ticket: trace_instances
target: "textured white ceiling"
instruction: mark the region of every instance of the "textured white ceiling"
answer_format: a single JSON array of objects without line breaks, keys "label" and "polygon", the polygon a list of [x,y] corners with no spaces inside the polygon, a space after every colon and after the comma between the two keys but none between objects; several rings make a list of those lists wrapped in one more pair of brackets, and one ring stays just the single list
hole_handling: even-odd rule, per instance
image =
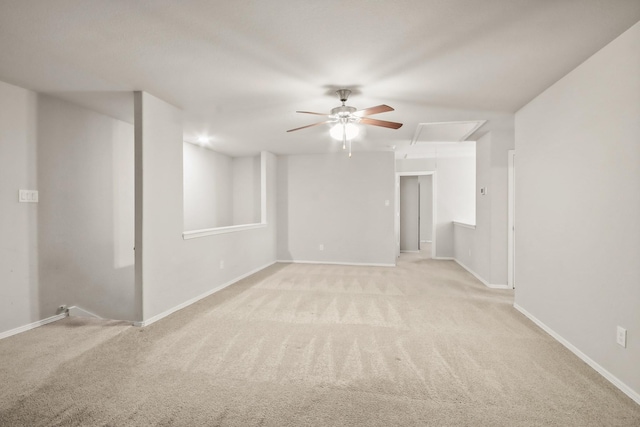
[{"label": "textured white ceiling", "polygon": [[397,109],[375,117],[405,123],[398,131],[368,126],[354,146],[355,151],[408,145],[420,122],[488,120],[482,131],[511,125],[515,111],[640,19],[640,0],[408,0],[404,1],[326,0],[316,2],[296,0],[253,1],[169,0],[15,0],[0,0],[0,80],[77,102],[119,118],[131,120],[130,90],[144,90],[185,110],[184,138],[191,140],[205,134],[211,137],[213,148],[234,155],[251,154],[263,149],[279,153],[328,152],[330,143],[327,127],[321,126],[290,133],[285,130],[314,122],[314,116],[295,114],[295,109],[325,112],[340,104],[332,90],[344,86],[354,90],[349,103],[358,109],[385,103]]}]

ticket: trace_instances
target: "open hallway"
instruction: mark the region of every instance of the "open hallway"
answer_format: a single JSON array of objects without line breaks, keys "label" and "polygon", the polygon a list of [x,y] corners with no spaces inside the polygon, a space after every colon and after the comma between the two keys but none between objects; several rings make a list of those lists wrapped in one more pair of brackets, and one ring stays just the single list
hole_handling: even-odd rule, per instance
[{"label": "open hallway", "polygon": [[566,426],[639,426],[640,407],[579,359],[513,308],[513,291],[488,289],[454,262],[430,260],[422,254],[402,254],[396,268],[278,263],[147,327],[137,328],[123,322],[68,318],[0,341],[0,383],[0,424],[37,426],[104,425],[139,426],[158,425],[275,426],[326,425],[409,426],[417,425]]}]

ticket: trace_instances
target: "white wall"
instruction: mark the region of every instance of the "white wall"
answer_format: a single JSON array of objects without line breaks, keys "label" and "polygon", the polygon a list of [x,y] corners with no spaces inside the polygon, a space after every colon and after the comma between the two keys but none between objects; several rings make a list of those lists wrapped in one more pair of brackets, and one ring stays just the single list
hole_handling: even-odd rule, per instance
[{"label": "white wall", "polygon": [[[492,185],[492,154],[493,132],[484,135],[484,136],[477,141],[476,146],[476,227],[473,233],[473,240],[468,248],[463,245],[460,252],[468,254],[470,248],[470,264],[464,264],[479,276],[487,283],[491,283],[491,263],[492,257],[491,248],[492,229],[491,225],[492,211],[492,199],[494,195],[494,189]],[[487,194],[483,195],[479,192],[482,187],[487,188]],[[462,234],[466,233],[460,230],[456,230]],[[505,151],[505,160],[507,155]],[[506,173],[504,178],[507,179]]]},{"label": "white wall", "polygon": [[[640,65],[640,23],[638,23],[517,112],[516,123],[516,304],[626,385],[640,403]],[[628,344],[626,350],[615,343],[617,324],[628,329]]]},{"label": "white wall", "polygon": [[[508,151],[515,149],[515,135],[514,130],[501,130],[491,132],[491,183],[488,187],[488,192],[491,202],[491,245],[490,249],[491,257],[491,275],[489,279],[492,284],[499,285],[507,285],[508,215]],[[476,194],[480,194],[478,189]]]},{"label": "white wall", "polygon": [[38,138],[38,187],[40,194],[38,225],[39,279],[40,308],[43,316],[52,316],[60,304],[75,305],[105,318],[130,320],[134,319],[134,163],[133,126],[129,124],[51,97],[39,95],[37,128]]},{"label": "white wall", "polygon": [[[508,186],[508,150],[514,149],[514,133],[510,130],[499,130],[485,134],[476,142],[476,218],[474,231],[460,226],[455,226],[455,258],[479,277],[487,284],[494,286],[506,286],[507,282]],[[480,191],[483,186],[487,190],[484,196]]]},{"label": "white wall", "polygon": [[425,175],[417,177],[420,184],[420,240],[428,242],[432,241],[433,223],[433,182],[432,175]]},{"label": "white wall", "polygon": [[400,251],[419,251],[419,195],[418,176],[400,176]]},{"label": "white wall", "polygon": [[0,81],[0,237],[0,305],[0,333],[8,331],[40,320],[49,316],[41,313],[39,305],[38,276],[37,233],[38,204],[18,203],[18,189],[37,189],[37,137],[36,130],[37,108],[37,97],[35,93]]},{"label": "white wall", "polygon": [[476,169],[475,156],[466,157],[453,157],[433,159],[416,159],[396,160],[396,166],[397,172],[412,172],[433,171],[437,172],[434,179],[436,183],[436,249],[433,257],[454,258],[453,227],[453,221],[475,223],[475,173]]},{"label": "white wall", "polygon": [[477,271],[481,269],[477,266],[478,257],[474,255],[476,246],[476,227],[471,225],[461,225],[459,222],[454,225],[454,256],[455,260],[478,277]]},{"label": "white wall", "polygon": [[231,157],[184,141],[183,145],[184,219],[184,230],[189,231],[236,225],[257,223],[261,222],[261,183],[260,156]]},{"label": "white wall", "polygon": [[184,230],[196,230],[233,225],[233,170],[231,157],[213,151],[207,148],[184,142],[183,147],[184,193]]},{"label": "white wall", "polygon": [[[142,92],[135,92],[136,114],[136,197],[139,204],[136,209],[136,293],[142,309],[139,319],[148,322],[158,319],[179,307],[243,276],[275,262],[276,258],[276,224],[272,219],[276,217],[275,183],[276,179],[276,156],[267,153],[266,173],[268,225],[259,228],[186,240],[182,239],[183,225],[183,178],[182,115],[180,110],[149,94]],[[220,260],[224,261],[224,269],[220,268]]]},{"label": "white wall", "polygon": [[[295,155],[279,157],[278,172],[278,260],[284,260],[395,265],[394,207],[395,189],[394,157],[392,152],[357,152],[350,158],[342,152],[337,154],[321,155]],[[320,244],[324,244],[324,251],[319,249]],[[385,207],[385,201],[389,201],[389,205]]]},{"label": "white wall", "polygon": [[[129,124],[60,100],[0,82],[0,209],[2,213],[0,255],[0,334],[55,315],[59,305],[77,306],[104,317],[119,319],[134,319],[134,263],[133,134],[133,127]],[[17,202],[17,189],[39,190],[39,204],[29,204]]]},{"label": "white wall", "polygon": [[251,224],[261,222],[261,161],[260,156],[245,156],[243,157],[235,157],[232,162],[233,176],[233,225]]}]

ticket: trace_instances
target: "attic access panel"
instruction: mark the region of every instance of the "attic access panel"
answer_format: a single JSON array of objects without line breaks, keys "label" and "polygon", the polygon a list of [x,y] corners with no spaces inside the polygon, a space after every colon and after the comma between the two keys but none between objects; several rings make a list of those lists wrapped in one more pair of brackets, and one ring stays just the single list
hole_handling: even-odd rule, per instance
[{"label": "attic access panel", "polygon": [[410,144],[415,145],[423,143],[444,142],[460,142],[464,141],[482,126],[487,120],[479,120],[475,121],[442,122],[430,123],[419,123]]}]

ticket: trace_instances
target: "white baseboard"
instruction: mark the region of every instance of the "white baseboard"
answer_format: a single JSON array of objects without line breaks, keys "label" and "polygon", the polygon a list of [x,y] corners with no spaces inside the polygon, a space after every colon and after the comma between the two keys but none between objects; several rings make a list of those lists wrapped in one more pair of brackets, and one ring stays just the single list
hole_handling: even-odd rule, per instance
[{"label": "white baseboard", "polygon": [[448,260],[446,261],[456,260],[452,257],[439,257],[435,256],[433,257],[432,258],[432,259],[439,260]]},{"label": "white baseboard", "polygon": [[103,318],[93,313],[79,307],[75,306],[72,306],[68,308],[68,315],[71,317],[85,317],[99,319],[103,319]]},{"label": "white baseboard", "polygon": [[11,330],[0,333],[0,339],[3,339],[26,331],[51,323],[55,321],[60,320],[68,316],[69,315],[65,312],[57,315],[46,318],[32,323],[15,328]]},{"label": "white baseboard", "polygon": [[568,341],[515,302],[513,307],[525,316],[578,357],[624,393],[638,404],[640,404],[640,393],[634,390],[589,357]]},{"label": "white baseboard", "polygon": [[411,250],[402,250],[399,252],[404,253],[420,253],[420,251],[419,250],[415,251]]},{"label": "white baseboard", "polygon": [[396,267],[396,264],[376,263],[364,263],[342,262],[320,261],[298,260],[278,260],[277,263],[285,263],[308,264],[318,264],[333,265],[356,266],[362,266],[383,267]]},{"label": "white baseboard", "polygon": [[262,270],[276,263],[276,261],[273,261],[248,272],[202,294],[186,301],[148,319],[141,321],[136,321],[132,322],[133,326],[140,327],[147,326],[181,309],[186,307],[223,289],[237,282]]},{"label": "white baseboard", "polygon": [[489,284],[485,286],[487,286],[492,289],[512,289],[512,288],[505,284]]},{"label": "white baseboard", "polygon": [[512,289],[505,284],[492,284],[488,282],[467,266],[463,263],[457,259],[452,259],[459,265],[469,272],[470,273],[475,277],[483,284],[489,288],[494,289]]}]

